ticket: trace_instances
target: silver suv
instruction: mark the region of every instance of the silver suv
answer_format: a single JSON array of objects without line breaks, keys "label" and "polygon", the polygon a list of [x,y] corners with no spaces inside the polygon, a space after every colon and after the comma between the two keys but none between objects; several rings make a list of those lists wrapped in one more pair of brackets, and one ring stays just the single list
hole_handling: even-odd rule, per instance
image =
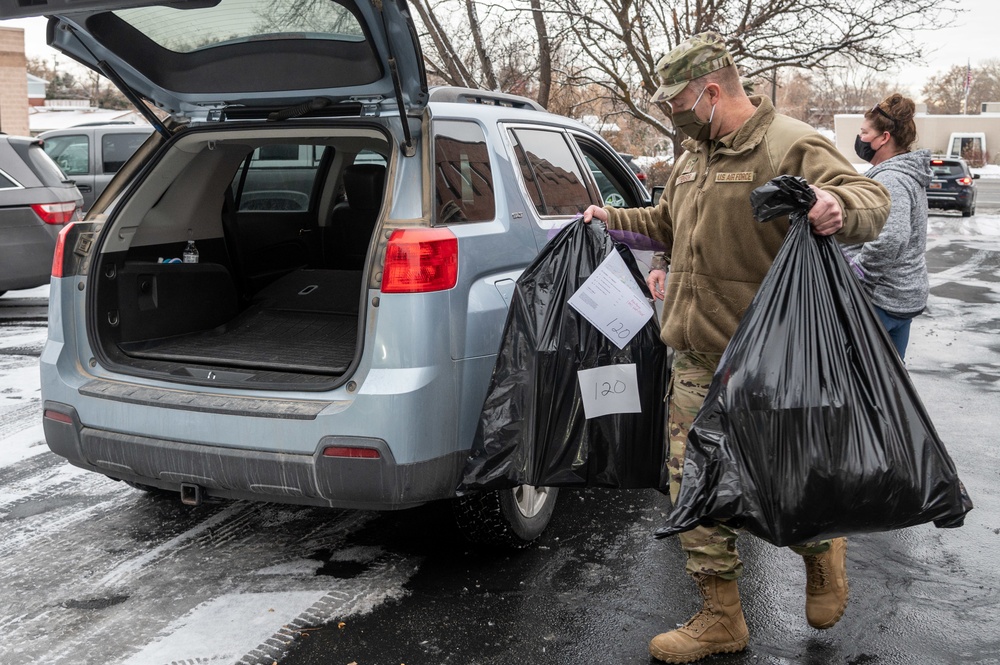
[{"label": "silver suv", "polygon": [[[296,0],[200,3],[118,9],[129,1],[80,0],[47,31],[55,47],[117,80],[133,99],[144,98],[172,115],[166,122],[150,118],[159,133],[124,166],[87,217],[62,236],[51,288],[49,339],[41,360],[45,437],[51,449],[72,463],[149,491],[173,492],[190,505],[212,496],[367,509],[397,509],[452,497],[470,448],[497,352],[515,280],[552,234],[587,206],[605,199],[594,174],[613,186],[624,205],[647,205],[649,195],[607,142],[583,125],[548,113],[528,99],[465,89],[428,89],[413,25],[404,1],[314,3],[304,14]],[[475,540],[518,545],[538,537],[552,515],[556,491],[523,487],[456,500],[458,522]],[[196,262],[182,260],[188,246],[197,251]]]}]

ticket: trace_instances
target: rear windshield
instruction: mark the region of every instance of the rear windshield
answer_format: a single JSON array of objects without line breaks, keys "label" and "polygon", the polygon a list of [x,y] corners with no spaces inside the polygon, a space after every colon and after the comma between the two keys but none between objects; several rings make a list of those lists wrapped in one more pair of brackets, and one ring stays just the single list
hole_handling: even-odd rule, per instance
[{"label": "rear windshield", "polygon": [[931,169],[933,176],[945,176],[954,175],[959,176],[964,175],[964,170],[960,164],[954,163],[931,163]]},{"label": "rear windshield", "polygon": [[151,6],[112,12],[162,47],[180,53],[187,53],[226,44],[279,39],[320,39],[358,42],[364,40],[364,32],[358,20],[348,9],[332,0],[222,0],[213,6],[187,9],[164,6]]},{"label": "rear windshield", "polygon": [[66,177],[55,162],[49,156],[36,141],[31,144],[15,146],[12,142],[12,146],[19,153],[43,186],[50,187],[62,186]]}]

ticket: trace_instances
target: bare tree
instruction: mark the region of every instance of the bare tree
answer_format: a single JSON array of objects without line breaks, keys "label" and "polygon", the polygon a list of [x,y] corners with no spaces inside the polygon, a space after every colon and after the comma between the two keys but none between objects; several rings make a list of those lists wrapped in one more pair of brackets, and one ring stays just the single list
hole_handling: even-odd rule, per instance
[{"label": "bare tree", "polygon": [[[929,111],[936,113],[947,113],[958,114],[962,112],[965,95],[965,84],[968,65],[954,65],[948,71],[933,77],[923,87],[923,92]],[[990,59],[972,69],[972,83],[969,91],[968,106],[968,113],[973,114],[978,113],[982,103],[1000,101],[1000,60]]]},{"label": "bare tree", "polygon": [[586,60],[590,65],[571,75],[579,85],[591,83],[602,88],[606,97],[618,106],[646,122],[668,137],[675,134],[661,107],[657,113],[648,100],[659,84],[654,67],[659,57],[691,34],[714,29],[726,37],[727,45],[745,76],[760,79],[777,70],[810,70],[823,67],[834,57],[882,72],[898,63],[920,58],[920,45],[912,38],[915,31],[940,27],[953,18],[959,5],[952,0],[826,0],[547,0],[550,11],[559,14],[566,23],[579,57],[569,56],[570,61]]},{"label": "bare tree", "polygon": [[841,62],[839,66],[825,67],[811,73],[809,77],[813,87],[811,110],[811,122],[829,127],[833,126],[833,116],[838,113],[863,113],[893,92],[908,92],[889,80],[884,74],[867,67],[861,67],[848,62]]}]

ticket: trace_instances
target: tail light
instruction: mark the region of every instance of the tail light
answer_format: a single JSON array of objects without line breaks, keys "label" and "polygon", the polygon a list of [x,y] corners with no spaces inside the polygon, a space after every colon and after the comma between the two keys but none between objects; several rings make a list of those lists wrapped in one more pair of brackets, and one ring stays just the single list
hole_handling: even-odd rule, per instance
[{"label": "tail light", "polygon": [[381,289],[383,293],[410,293],[438,291],[452,288],[457,284],[458,264],[458,240],[451,231],[445,228],[421,229],[398,229],[393,232],[388,241]]},{"label": "tail light", "polygon": [[51,273],[52,277],[63,278],[63,269],[66,240],[68,235],[75,223],[72,222],[65,225],[59,233],[57,237],[53,258]]},{"label": "tail light", "polygon": [[643,172],[640,172],[636,174],[637,179],[644,183],[647,178],[647,174]]},{"label": "tail light", "polygon": [[957,179],[957,184],[964,186],[971,186],[972,182],[972,177],[962,177]]},{"label": "tail light", "polygon": [[941,160],[931,160],[930,164],[933,165],[942,165],[944,162]]},{"label": "tail light", "polygon": [[31,208],[45,223],[54,225],[68,223],[77,219],[76,213],[77,207],[75,202],[63,202],[57,203],[32,204]]}]

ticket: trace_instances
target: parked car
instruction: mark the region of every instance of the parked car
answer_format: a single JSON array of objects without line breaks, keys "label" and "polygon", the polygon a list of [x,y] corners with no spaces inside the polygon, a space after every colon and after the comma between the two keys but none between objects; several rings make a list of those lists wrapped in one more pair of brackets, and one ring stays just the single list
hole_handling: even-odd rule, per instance
[{"label": "parked car", "polygon": [[[521,545],[537,537],[549,521],[558,492],[529,486],[456,498],[455,490],[475,435],[516,279],[552,234],[589,205],[605,200],[592,173],[614,184],[624,206],[648,205],[648,193],[601,136],[580,123],[548,113],[529,99],[461,88],[428,89],[413,23],[404,0],[375,3],[339,0],[302,7],[280,0],[266,23],[245,14],[248,4],[224,0],[181,10],[167,6],[126,7],[129,1],[77,0],[48,29],[53,47],[92,67],[105,60],[133,96],[147,99],[172,116],[119,173],[100,204],[62,236],[52,278],[50,336],[41,363],[44,432],[50,448],[76,465],[148,490],[175,493],[188,505],[213,497],[385,510],[453,499],[457,522],[473,540]],[[190,242],[198,249],[198,263],[174,262]],[[2,3],[9,16],[31,14],[29,7]]]},{"label": "parked car", "polygon": [[45,152],[53,158],[67,176],[74,179],[84,198],[84,211],[88,211],[113,177],[124,164],[149,137],[153,130],[150,124],[122,123],[82,125],[71,128],[52,130],[38,134],[44,142]]},{"label": "parked car", "polygon": [[619,156],[625,161],[628,166],[635,174],[638,179],[645,185],[647,185],[647,175],[639,165],[634,160],[634,156],[630,154],[618,152]]},{"label": "parked car", "polygon": [[960,210],[964,217],[972,216],[975,212],[977,190],[974,181],[981,176],[972,173],[966,161],[959,158],[950,158],[932,157],[930,164],[932,179],[926,188],[928,207],[950,210]]},{"label": "parked car", "polygon": [[65,224],[81,217],[82,196],[74,184],[45,153],[40,140],[26,137],[17,137],[0,134],[0,295],[9,290],[29,289],[48,283],[57,236]]}]

